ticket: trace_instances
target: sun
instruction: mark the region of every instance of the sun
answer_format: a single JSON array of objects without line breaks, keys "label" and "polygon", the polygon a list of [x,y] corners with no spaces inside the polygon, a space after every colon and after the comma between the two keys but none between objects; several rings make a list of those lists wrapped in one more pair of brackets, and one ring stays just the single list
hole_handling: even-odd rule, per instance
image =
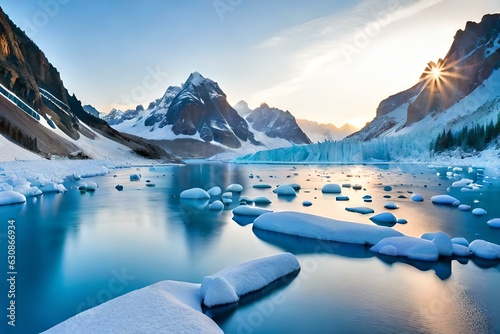
[{"label": "sun", "polygon": [[436,66],[431,68],[430,73],[433,79],[435,80],[439,80],[441,78],[442,74],[442,70],[438,67]]}]

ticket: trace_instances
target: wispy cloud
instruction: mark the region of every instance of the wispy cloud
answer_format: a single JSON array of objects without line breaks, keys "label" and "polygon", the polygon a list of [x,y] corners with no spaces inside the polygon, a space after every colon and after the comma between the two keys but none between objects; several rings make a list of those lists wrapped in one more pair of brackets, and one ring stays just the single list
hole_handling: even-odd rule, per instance
[{"label": "wispy cloud", "polygon": [[[254,100],[266,101],[277,95],[289,95],[311,83],[318,72],[323,72],[334,64],[341,62],[347,62],[342,52],[341,45],[350,43],[359,49],[360,45],[354,45],[356,36],[361,31],[368,30],[365,34],[368,38],[373,39],[383,34],[383,30],[389,25],[417,14],[439,3],[444,0],[403,0],[395,1],[367,0],[357,5],[334,14],[312,20],[303,24],[285,29],[256,46],[264,51],[272,52],[274,48],[286,48],[291,50],[289,56],[292,66],[289,70],[289,76],[283,76],[281,82],[276,82],[271,86],[254,94]],[[370,44],[370,39],[364,44]]]}]

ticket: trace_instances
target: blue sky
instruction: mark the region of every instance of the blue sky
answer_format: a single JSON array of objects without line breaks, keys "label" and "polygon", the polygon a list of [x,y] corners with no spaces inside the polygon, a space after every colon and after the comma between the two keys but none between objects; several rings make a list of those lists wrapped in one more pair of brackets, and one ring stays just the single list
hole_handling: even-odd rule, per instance
[{"label": "blue sky", "polygon": [[379,102],[388,96],[410,87],[417,81],[427,62],[445,56],[457,30],[464,28],[466,21],[479,21],[483,14],[500,12],[500,3],[496,0],[368,0],[346,1],[320,0],[313,1],[283,0],[142,0],[22,0],[0,5],[14,22],[26,31],[58,69],[67,88],[81,100],[107,113],[112,107],[124,108],[147,103],[162,96],[168,86],[181,84],[194,70],[218,82],[232,104],[244,99],[254,108],[264,101],[272,106],[291,111],[297,117],[340,125],[349,122],[360,125],[373,118]]}]

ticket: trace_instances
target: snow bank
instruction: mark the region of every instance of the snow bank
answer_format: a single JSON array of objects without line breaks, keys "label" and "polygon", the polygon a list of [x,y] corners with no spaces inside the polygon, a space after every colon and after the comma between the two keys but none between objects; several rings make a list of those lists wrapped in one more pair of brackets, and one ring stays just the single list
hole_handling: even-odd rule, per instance
[{"label": "snow bank", "polygon": [[4,205],[17,204],[26,202],[26,197],[22,194],[18,192],[11,190],[6,190],[8,191],[4,191],[0,192],[0,205]]},{"label": "snow bank", "polygon": [[104,334],[125,333],[223,333],[215,322],[201,312],[200,284],[170,281],[163,281],[138,290],[133,291],[85,311],[51,328],[43,333],[47,334],[72,333],[100,333]]},{"label": "snow bank", "polygon": [[319,216],[304,213],[287,211],[268,213],[260,216],[254,222],[254,228],[315,239],[348,243],[373,245],[385,238],[403,235],[399,232],[387,227],[381,227],[337,220]]},{"label": "snow bank", "polygon": [[268,210],[260,208],[252,207],[246,205],[242,205],[237,207],[233,210],[233,215],[253,216],[259,216],[266,213],[273,212],[270,210]]},{"label": "snow bank", "polygon": [[204,278],[200,289],[201,297],[204,305],[209,307],[233,303],[238,301],[240,297],[252,292],[257,291],[265,287],[271,283],[283,277],[300,269],[300,265],[296,257],[289,252],[253,260],[231,267],[224,269],[213,275]]},{"label": "snow bank", "polygon": [[182,199],[210,199],[210,195],[204,190],[200,188],[190,188],[192,189],[183,190],[185,191],[181,192],[180,197]]}]

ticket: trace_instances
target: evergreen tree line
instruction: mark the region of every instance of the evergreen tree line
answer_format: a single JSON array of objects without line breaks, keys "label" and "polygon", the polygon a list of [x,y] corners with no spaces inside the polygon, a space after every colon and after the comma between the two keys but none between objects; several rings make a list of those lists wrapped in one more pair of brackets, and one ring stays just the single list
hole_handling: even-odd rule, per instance
[{"label": "evergreen tree line", "polygon": [[436,152],[440,152],[451,149],[460,147],[465,151],[474,151],[472,150],[480,151],[485,149],[488,144],[500,135],[500,112],[495,124],[493,121],[486,125],[465,126],[459,132],[452,132],[451,129],[442,131],[431,145],[431,148]]}]

